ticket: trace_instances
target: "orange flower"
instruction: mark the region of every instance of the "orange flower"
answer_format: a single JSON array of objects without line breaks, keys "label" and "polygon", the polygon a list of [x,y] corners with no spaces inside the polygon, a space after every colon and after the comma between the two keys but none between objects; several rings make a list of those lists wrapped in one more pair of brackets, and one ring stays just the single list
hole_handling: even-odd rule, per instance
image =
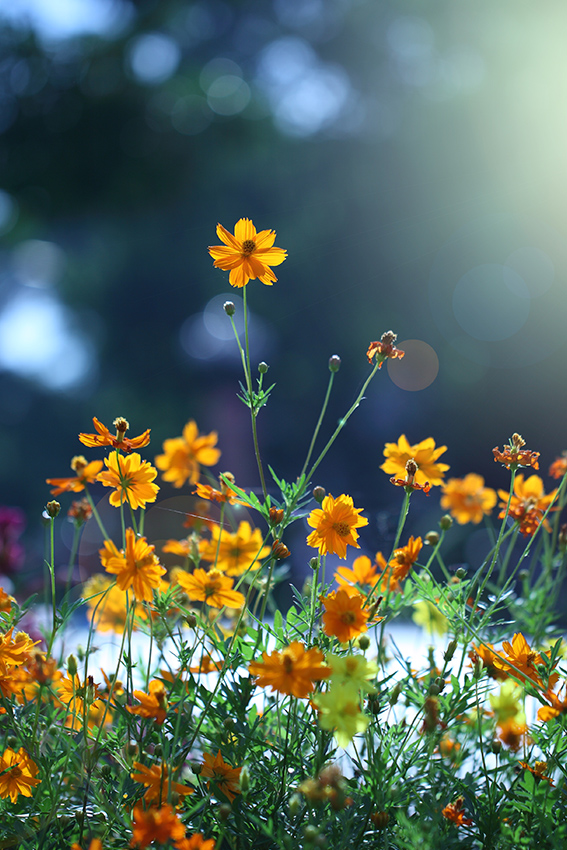
[{"label": "orange flower", "polygon": [[[544,695],[549,701],[551,705],[543,705],[538,711],[537,717],[540,721],[545,722],[567,712],[567,691],[565,695],[566,699],[561,699],[559,695],[552,692],[550,688]],[[564,689],[567,685],[567,683],[564,683]]]},{"label": "orange flower", "polygon": [[133,814],[133,836],[129,846],[144,848],[155,841],[163,845],[170,839],[180,843],[175,845],[179,847],[185,836],[185,827],[176,814],[171,806],[165,805],[160,808],[154,807],[145,810],[140,806],[135,806]]},{"label": "orange flower", "polygon": [[137,539],[133,530],[129,527],[126,531],[126,549],[114,556],[106,557],[104,549],[100,552],[106,571],[111,574],[116,574],[118,587],[124,591],[132,587],[136,601],[151,601],[153,597],[153,589],[159,588],[161,576],[167,571],[160,564],[158,559],[154,552],[155,547],[148,544],[144,536]]},{"label": "orange flower", "polygon": [[166,799],[171,787],[171,793],[175,793],[181,796],[189,795],[194,793],[194,789],[176,782],[169,782],[168,769],[167,764],[157,765],[153,765],[149,768],[134,760],[132,767],[136,770],[130,774],[132,779],[137,782],[143,784],[147,789],[144,795],[145,801],[150,804],[155,802],[160,806],[162,803],[162,799]]},{"label": "orange flower", "polygon": [[442,508],[449,511],[459,524],[465,524],[469,522],[479,524],[485,515],[489,515],[496,504],[497,498],[496,493],[493,489],[484,487],[484,477],[470,472],[464,479],[452,478],[442,485],[443,495],[440,502]]},{"label": "orange flower", "polygon": [[9,796],[12,803],[16,802],[19,795],[31,797],[33,787],[39,784],[41,780],[37,777],[38,767],[22,747],[16,752],[8,747],[0,757],[0,798],[4,799]]},{"label": "orange flower", "polygon": [[[387,564],[379,552],[376,557],[376,563],[372,564],[369,557],[364,555],[360,556],[353,561],[352,568],[344,567],[339,567],[333,575],[338,584],[343,587],[351,587],[355,585],[362,589],[367,590],[374,587],[378,582],[380,578],[378,571],[379,565],[382,569]],[[383,563],[378,562],[379,555]]]},{"label": "orange flower", "polygon": [[139,706],[126,706],[126,710],[130,713],[146,718],[153,718],[158,724],[162,724],[167,716],[168,702],[165,688],[163,682],[158,680],[154,680],[149,683],[149,693],[137,690],[133,692],[134,697],[142,704]]},{"label": "orange flower", "polygon": [[261,560],[269,555],[271,551],[270,547],[262,545],[262,536],[259,529],[252,529],[248,521],[241,521],[237,531],[232,533],[215,525],[211,530],[211,541],[202,541],[200,549],[202,559],[214,563],[216,568],[231,576],[238,576],[250,569],[258,569],[261,565]]},{"label": "orange flower", "polygon": [[368,525],[368,519],[359,515],[363,509],[355,509],[352,497],[343,494],[336,499],[329,493],[323,500],[321,507],[313,510],[307,518],[308,524],[316,530],[311,532],[307,538],[307,545],[318,548],[321,555],[329,553],[337,554],[341,558],[346,558],[346,546],[351,545],[360,548],[357,542],[359,536],[356,529]]},{"label": "orange flower", "polygon": [[262,660],[252,662],[248,668],[250,673],[258,678],[256,684],[260,687],[271,686],[272,690],[291,695],[302,699],[307,697],[310,692],[314,690],[315,682],[325,678],[331,675],[331,668],[324,664],[324,655],[319,649],[313,648],[306,650],[304,644],[294,641],[280,651],[273,651],[269,656],[267,652],[262,653]]},{"label": "orange flower", "polygon": [[[95,574],[88,579],[83,588],[82,596],[88,606],[87,615],[90,622],[94,621],[94,628],[101,632],[113,631],[118,634],[122,634],[126,625],[128,608],[127,591],[123,590],[108,577],[101,574]],[[147,619],[146,613],[142,605],[136,604],[136,618]],[[116,558],[122,558],[117,549]],[[132,628],[137,629],[136,620]],[[105,598],[100,600],[103,593]]]},{"label": "orange flower", "polygon": [[188,479],[191,484],[196,484],[200,476],[200,466],[212,466],[218,462],[221,452],[216,446],[218,436],[216,431],[206,435],[200,435],[195,421],[191,419],[184,427],[181,437],[166,439],[163,444],[164,454],[156,456],[155,463],[158,469],[163,472],[162,477],[164,481],[172,483],[175,488],[180,488]]},{"label": "orange flower", "polygon": [[33,641],[24,631],[18,631],[13,639],[13,626],[4,635],[0,635],[0,673],[6,673],[9,666],[17,666],[26,662],[33,647],[40,643],[40,641]]},{"label": "orange flower", "polygon": [[479,661],[487,671],[490,678],[503,681],[508,678],[508,672],[495,665],[495,658],[499,656],[492,644],[488,643],[486,645],[472,646],[472,650],[469,653],[469,657],[474,667]]},{"label": "orange flower", "polygon": [[330,593],[327,597],[321,599],[326,610],[322,617],[323,625],[323,631],[329,636],[335,636],[341,643],[345,643],[357,637],[367,630],[367,623],[369,616],[369,611],[363,608],[365,598],[355,591],[347,591],[342,589]]},{"label": "orange flower", "polygon": [[[381,588],[385,590],[388,586],[390,591],[397,591],[401,590],[400,583],[406,579],[412,567],[417,560],[423,545],[421,537],[415,538],[411,536],[406,546],[394,550],[391,560],[386,564],[380,577]],[[384,561],[383,557],[381,553],[377,553],[377,562],[379,557]]]},{"label": "orange flower", "polygon": [[225,271],[230,270],[229,283],[238,288],[242,288],[251,280],[258,279],[266,285],[271,285],[278,280],[270,267],[281,264],[287,257],[287,251],[273,246],[277,234],[272,230],[257,232],[251,220],[243,218],[236,222],[234,236],[219,223],[216,230],[218,238],[225,244],[218,246],[211,246],[208,250],[214,261],[214,266]]},{"label": "orange flower", "polygon": [[406,465],[409,460],[413,460],[417,467],[414,476],[415,484],[423,486],[428,484],[432,486],[443,484],[443,475],[450,467],[443,463],[437,463],[437,459],[447,450],[446,445],[436,448],[434,438],[428,438],[415,445],[410,445],[403,433],[397,443],[386,443],[384,453],[387,461],[379,467],[388,474],[401,477],[396,480],[396,484],[407,471]]},{"label": "orange flower", "polygon": [[[103,850],[103,846],[101,840],[93,837],[89,845],[88,850]],[[83,850],[78,843],[73,843],[71,846],[71,850]]]},{"label": "orange flower", "polygon": [[191,601],[202,601],[211,607],[220,608],[224,607],[241,608],[245,602],[245,597],[241,592],[233,590],[234,580],[224,575],[218,569],[212,569],[208,572],[203,569],[198,568],[192,574],[182,570],[176,572],[175,579]]},{"label": "orange flower", "polygon": [[367,358],[370,365],[376,360],[379,370],[383,362],[387,359],[401,359],[405,356],[405,352],[396,348],[393,343],[397,340],[397,335],[391,331],[387,331],[382,336],[380,341],[376,341],[370,342],[367,352]]},{"label": "orange flower", "polygon": [[549,475],[556,479],[564,478],[563,477],[567,472],[567,452],[563,451],[561,456],[557,458],[551,465],[549,469]]},{"label": "orange flower", "polygon": [[195,833],[188,838],[186,838],[176,844],[177,850],[214,850],[216,843],[215,839],[204,839],[202,833]]},{"label": "orange flower", "polygon": [[108,469],[99,473],[97,478],[104,486],[116,488],[114,492],[110,494],[109,501],[113,506],[118,507],[126,501],[134,511],[139,507],[146,508],[146,503],[155,501],[160,487],[153,483],[158,471],[149,462],[141,460],[141,456],[137,452],[125,457],[113,452],[109,457],[103,460]]},{"label": "orange flower", "polygon": [[[554,500],[557,494],[557,488],[546,495],[544,491],[543,481],[538,475],[532,475],[525,480],[523,473],[518,473],[515,478],[514,489],[510,502],[509,515],[518,523],[519,529],[523,536],[532,536],[542,522],[544,513]],[[501,500],[500,506],[502,510],[498,518],[504,518],[509,496],[508,491],[498,490],[498,494]],[[550,527],[546,519],[543,523],[545,529],[549,531]],[[552,512],[558,508],[551,508]]]},{"label": "orange flower", "polygon": [[216,661],[209,655],[202,655],[199,664],[189,667],[189,672],[200,674],[208,674],[213,672],[217,672],[222,669],[223,665],[222,661]]},{"label": "orange flower", "polygon": [[93,423],[97,433],[95,434],[79,433],[79,440],[88,447],[109,446],[122,451],[127,454],[136,449],[142,448],[148,445],[150,441],[150,428],[137,437],[129,438],[125,437],[125,433],[129,428],[129,423],[122,416],[115,419],[113,423],[116,429],[116,434],[114,437],[107,428],[95,417],[93,417]]},{"label": "orange flower", "polygon": [[511,438],[508,446],[504,446],[501,452],[496,446],[493,450],[493,453],[495,462],[500,462],[509,470],[516,469],[520,466],[525,467],[531,467],[537,471],[539,468],[538,460],[540,453],[523,449],[525,442],[519,434],[514,433]]},{"label": "orange flower", "polygon": [[98,460],[88,463],[85,457],[81,455],[73,457],[70,465],[76,474],[75,477],[46,479],[46,483],[54,485],[50,492],[53,495],[58,495],[64,492],[79,492],[83,490],[86,485],[94,482],[103,465],[102,461]]},{"label": "orange flower", "polygon": [[[229,800],[232,803],[236,795],[241,793],[239,785],[239,777],[241,772],[241,768],[234,768],[223,760],[220,749],[215,757],[208,753],[203,754],[204,763],[200,775],[202,778],[209,779],[215,784],[217,789],[221,791]],[[208,782],[206,787],[210,787],[210,782]]]},{"label": "orange flower", "polygon": [[518,722],[512,718],[507,718],[498,724],[498,737],[505,745],[509,746],[511,750],[515,752],[519,749],[528,730],[527,724]]},{"label": "orange flower", "polygon": [[[536,667],[544,664],[542,656],[539,652],[532,650],[522,633],[515,633],[511,642],[503,640],[502,649],[506,654],[504,659],[501,654],[494,654],[494,666],[519,680],[523,682],[529,681],[538,688],[543,688],[544,684],[540,674]],[[552,688],[559,678],[558,673],[553,673],[549,678],[549,687]],[[549,656],[549,652],[544,654]]]},{"label": "orange flower", "polygon": [[[246,503],[238,498],[235,492],[226,482],[223,478],[219,476],[219,484],[220,490],[215,489],[210,485],[204,485],[199,482],[196,483],[196,488],[194,493],[204,499],[219,502],[227,502],[232,505],[237,504],[246,505]],[[234,476],[229,472],[222,473],[223,477],[232,483],[236,482]]]},{"label": "orange flower", "polygon": [[538,782],[544,779],[553,787],[554,783],[550,777],[545,774],[548,768],[548,763],[544,761],[535,761],[533,768],[527,762],[520,761],[519,764],[522,768],[531,772]]},{"label": "orange flower", "polygon": [[469,826],[473,824],[472,820],[464,816],[464,797],[458,797],[455,802],[448,805],[442,810],[442,816],[460,826]]}]

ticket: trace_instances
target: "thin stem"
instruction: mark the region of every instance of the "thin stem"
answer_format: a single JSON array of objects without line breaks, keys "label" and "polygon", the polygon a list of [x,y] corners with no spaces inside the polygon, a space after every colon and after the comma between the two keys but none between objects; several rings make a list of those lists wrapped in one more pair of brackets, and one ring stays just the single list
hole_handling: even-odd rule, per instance
[{"label": "thin stem", "polygon": [[306,458],[299,478],[304,475],[311,457],[318,434],[327,408],[335,376],[335,372],[331,371],[330,374],[326,393],[320,414],[312,438]]}]

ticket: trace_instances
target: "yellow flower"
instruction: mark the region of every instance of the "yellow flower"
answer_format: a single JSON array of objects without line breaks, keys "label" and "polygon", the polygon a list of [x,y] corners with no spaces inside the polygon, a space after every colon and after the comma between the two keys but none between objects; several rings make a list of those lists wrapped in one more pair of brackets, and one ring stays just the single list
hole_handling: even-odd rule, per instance
[{"label": "yellow flower", "polygon": [[376,692],[376,688],[368,682],[377,676],[379,669],[376,663],[368,660],[362,655],[351,655],[341,656],[330,654],[326,656],[326,661],[332,671],[330,679],[333,688],[340,688],[349,689],[357,694],[361,690],[371,694]]},{"label": "yellow flower", "polygon": [[125,457],[114,452],[108,457],[103,460],[108,469],[99,473],[97,478],[104,486],[116,488],[114,492],[110,494],[109,501],[113,506],[118,507],[126,501],[134,511],[140,507],[145,508],[147,502],[155,502],[159,489],[158,485],[152,483],[157,475],[157,471],[148,461],[142,461],[138,452]]},{"label": "yellow flower", "polygon": [[243,574],[249,569],[258,569],[261,565],[261,560],[269,555],[271,551],[269,546],[262,547],[262,536],[259,529],[252,529],[248,521],[243,521],[239,524],[237,532],[231,533],[215,525],[211,530],[211,540],[201,542],[201,556],[203,560],[214,563],[216,568],[231,576],[237,576]]},{"label": "yellow flower", "polygon": [[318,548],[321,555],[329,553],[337,554],[341,558],[346,559],[346,545],[351,545],[356,548],[360,548],[357,542],[359,536],[356,529],[368,525],[368,519],[359,515],[363,509],[355,509],[352,497],[344,494],[335,499],[329,493],[323,500],[321,507],[313,510],[307,518],[308,524],[315,529],[307,538],[307,545]]},{"label": "yellow flower", "polygon": [[96,479],[103,465],[102,461],[98,460],[88,463],[85,457],[81,455],[72,458],[71,463],[71,467],[76,474],[74,477],[46,479],[46,483],[54,485],[50,492],[53,495],[58,495],[64,492],[79,492],[83,490],[87,484],[93,483]]},{"label": "yellow flower", "polygon": [[523,694],[522,690],[513,679],[508,679],[501,687],[499,695],[489,695],[489,699],[498,724],[511,718],[515,718],[517,722],[524,723],[526,719],[522,707],[522,700]]},{"label": "yellow flower", "polygon": [[9,796],[12,803],[16,802],[19,794],[28,797],[32,797],[32,787],[39,784],[41,780],[37,778],[38,768],[34,761],[28,755],[21,746],[17,753],[8,747],[0,757],[0,797],[4,799]]},{"label": "yellow flower", "polygon": [[[94,628],[101,632],[113,631],[118,634],[123,633],[127,618],[127,591],[122,589],[109,578],[100,574],[95,574],[85,583],[82,595],[88,607],[87,616],[92,623],[94,616]],[[141,605],[136,605],[136,616],[147,620],[146,612]],[[121,558],[120,553],[116,549],[116,557]],[[135,621],[133,629],[137,628]],[[104,594],[104,599],[99,598]]]},{"label": "yellow flower", "polygon": [[154,552],[155,547],[147,543],[146,538],[142,537],[137,539],[133,530],[129,527],[126,531],[126,549],[121,551],[117,556],[109,557],[104,565],[107,572],[116,575],[118,587],[124,591],[132,587],[135,597],[137,601],[151,601],[153,597],[153,589],[159,588],[161,577],[166,571],[160,564],[158,559]]},{"label": "yellow flower", "polygon": [[168,702],[165,687],[162,681],[158,680],[152,680],[149,684],[148,693],[136,689],[133,693],[134,697],[142,704],[139,706],[126,706],[126,710],[132,714],[147,718],[153,718],[157,724],[162,724],[167,716]]},{"label": "yellow flower", "polygon": [[470,472],[463,479],[452,478],[442,485],[443,493],[440,503],[442,508],[449,511],[459,524],[465,524],[469,522],[479,524],[485,515],[489,515],[496,504],[497,498],[496,493],[493,489],[484,487],[484,477]]},{"label": "yellow flower", "polygon": [[164,473],[162,477],[164,481],[172,483],[175,488],[180,488],[189,479],[190,484],[196,484],[200,476],[200,466],[212,466],[218,462],[221,452],[216,446],[218,436],[215,431],[207,435],[200,435],[195,421],[191,420],[185,425],[181,437],[166,439],[163,444],[164,454],[156,456],[155,461],[157,468]]},{"label": "yellow flower", "polygon": [[411,616],[415,623],[428,630],[431,634],[444,635],[448,629],[448,620],[442,612],[432,603],[422,599],[414,604],[414,614]]},{"label": "yellow flower", "polygon": [[[378,552],[376,562],[372,564],[369,557],[365,555],[361,555],[353,561],[352,568],[344,567],[339,567],[334,574],[334,578],[339,585],[346,588],[357,585],[361,589],[366,591],[375,586],[381,578],[378,572],[378,567],[383,568],[386,562]],[[378,554],[382,559],[383,563],[378,560]]]},{"label": "yellow flower", "polygon": [[218,569],[213,569],[208,572],[202,569],[196,569],[192,574],[182,570],[176,571],[175,579],[191,601],[202,601],[211,607],[220,608],[226,606],[234,608],[241,608],[245,602],[245,597],[241,592],[233,590],[234,580],[221,573]]},{"label": "yellow flower", "polygon": [[417,470],[414,475],[415,482],[422,486],[428,484],[433,486],[442,484],[444,473],[450,468],[447,464],[435,462],[447,449],[446,445],[436,448],[434,438],[428,438],[415,445],[410,445],[403,433],[397,443],[387,443],[384,450],[385,462],[380,468],[388,474],[402,478],[406,476],[406,465],[409,460],[413,460],[417,466]]},{"label": "yellow flower", "polygon": [[349,689],[338,689],[332,688],[328,692],[316,695],[312,700],[320,711],[319,724],[323,729],[333,730],[336,741],[341,747],[346,748],[356,734],[365,732],[369,724],[369,717],[360,711],[358,698]]},{"label": "yellow flower", "polygon": [[287,257],[286,251],[273,245],[277,234],[272,230],[257,232],[251,220],[243,218],[236,222],[234,236],[221,225],[217,225],[217,235],[224,244],[220,246],[211,246],[208,250],[214,261],[214,266],[223,270],[230,270],[229,283],[238,288],[245,287],[250,280],[258,279],[267,285],[271,285],[278,280],[270,267],[281,264]]}]

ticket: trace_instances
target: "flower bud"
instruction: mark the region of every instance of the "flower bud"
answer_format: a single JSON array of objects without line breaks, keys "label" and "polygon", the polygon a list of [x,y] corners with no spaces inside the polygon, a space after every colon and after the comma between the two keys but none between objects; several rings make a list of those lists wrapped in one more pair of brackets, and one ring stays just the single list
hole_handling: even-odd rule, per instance
[{"label": "flower bud", "polygon": [[314,557],[310,559],[309,564],[310,567],[314,572],[317,568],[319,563],[319,559],[316,557]]},{"label": "flower bud", "polygon": [[456,575],[457,578],[461,580],[465,579],[467,575],[467,571],[463,567],[459,567],[456,571],[455,575]]},{"label": "flower bud", "polygon": [[60,503],[56,500],[52,500],[46,504],[45,510],[49,518],[53,519],[59,514],[61,507]]},{"label": "flower bud", "polygon": [[272,554],[275,560],[282,560],[290,556],[290,550],[280,540],[276,539],[272,546]]},{"label": "flower bud", "polygon": [[258,366],[258,370],[261,375],[266,374],[269,368],[268,364],[263,361],[261,362],[260,362]]},{"label": "flower bud", "polygon": [[223,309],[228,316],[233,316],[236,310],[235,304],[231,301],[226,301],[223,305]]},{"label": "flower bud", "polygon": [[245,798],[250,788],[250,772],[248,766],[244,765],[241,769],[239,780],[240,788],[242,794]]},{"label": "flower bud", "polygon": [[326,495],[326,491],[322,486],[318,485],[313,489],[312,493],[313,497],[318,503],[322,503],[322,502]]},{"label": "flower bud", "polygon": [[434,697],[439,695],[441,691],[440,687],[434,682],[429,687],[429,694]]},{"label": "flower bud", "polygon": [[453,520],[451,516],[447,515],[442,516],[439,522],[440,528],[445,531],[449,529],[453,524]]},{"label": "flower bud", "polygon": [[308,824],[303,827],[303,835],[306,841],[311,842],[315,841],[315,840],[319,835],[319,831],[317,827],[312,824]]},{"label": "flower bud", "polygon": [[295,792],[291,797],[289,803],[289,813],[292,818],[296,816],[300,810],[302,805],[302,801],[300,796]]},{"label": "flower bud", "polygon": [[438,532],[434,531],[429,531],[425,536],[425,542],[427,545],[434,546],[439,542],[440,536]]},{"label": "flower bud", "polygon": [[400,695],[403,688],[402,682],[398,682],[394,687],[390,695],[389,702],[390,706],[394,706],[398,701]]},{"label": "flower bud", "polygon": [[377,812],[371,815],[370,818],[374,826],[377,830],[381,830],[385,829],[389,822],[390,818],[389,814],[384,811],[380,812]]},{"label": "flower bud", "polygon": [[284,516],[284,509],[279,509],[275,507],[271,507],[269,510],[269,520],[272,525],[276,525],[280,524],[283,520]]},{"label": "flower bud", "polygon": [[445,662],[450,662],[452,659],[458,645],[458,640],[454,639],[449,642],[449,643],[443,657]]},{"label": "flower bud", "polygon": [[219,806],[218,813],[218,817],[221,822],[227,821],[231,814],[232,809],[229,803],[224,803]]},{"label": "flower bud", "polygon": [[341,364],[341,358],[337,355],[332,355],[330,358],[328,363],[329,369],[333,374],[339,371]]},{"label": "flower bud", "polygon": [[498,740],[494,740],[491,744],[490,748],[493,754],[498,754],[501,752],[502,748],[502,742]]},{"label": "flower bud", "polygon": [[70,676],[73,677],[77,674],[77,663],[76,659],[74,655],[70,654],[67,659],[67,670]]},{"label": "flower bud", "polygon": [[358,639],[358,645],[360,649],[364,652],[370,647],[370,640],[366,634],[362,634]]},{"label": "flower bud", "polygon": [[196,615],[192,613],[188,613],[185,618],[185,621],[189,628],[195,628],[197,621]]}]

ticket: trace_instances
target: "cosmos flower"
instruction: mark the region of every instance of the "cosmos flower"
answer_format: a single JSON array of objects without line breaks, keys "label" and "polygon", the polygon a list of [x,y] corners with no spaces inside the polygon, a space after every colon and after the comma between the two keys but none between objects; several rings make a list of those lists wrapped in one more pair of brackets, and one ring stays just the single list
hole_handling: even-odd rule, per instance
[{"label": "cosmos flower", "polygon": [[511,438],[508,445],[503,447],[502,452],[495,446],[493,453],[495,462],[500,462],[509,470],[517,469],[519,467],[531,467],[537,471],[539,467],[538,459],[541,453],[522,448],[525,446],[525,441],[519,434],[514,433]]},{"label": "cosmos flower", "polygon": [[206,561],[214,563],[215,567],[229,576],[238,576],[250,569],[258,569],[261,565],[261,561],[269,555],[271,551],[269,546],[262,546],[262,535],[259,529],[252,529],[250,523],[246,521],[241,521],[236,532],[230,532],[215,525],[211,530],[211,539],[202,543],[200,549],[201,558]]},{"label": "cosmos flower", "polygon": [[142,704],[138,706],[126,706],[126,710],[130,713],[146,718],[153,718],[157,724],[162,724],[167,716],[168,702],[164,683],[158,680],[152,680],[149,684],[147,693],[137,690],[133,692],[134,697]]},{"label": "cosmos flower", "polygon": [[19,795],[27,797],[32,797],[32,788],[39,784],[41,780],[37,777],[38,767],[22,747],[16,752],[8,747],[0,757],[0,798],[4,799],[9,796],[12,803],[16,802]]},{"label": "cosmos flower", "polygon": [[[153,597],[153,590],[160,586],[161,577],[166,571],[160,564],[158,559],[154,552],[155,547],[148,544],[145,537],[136,537],[133,529],[129,528],[126,531],[126,549],[121,551],[116,555],[110,556],[103,561],[106,571],[111,574],[115,574],[118,587],[124,591],[132,588],[137,601],[151,601]],[[101,561],[105,552],[104,548],[101,552]]]},{"label": "cosmos flower", "polygon": [[140,806],[135,807],[133,813],[133,835],[130,846],[143,848],[147,847],[155,841],[161,845],[166,843],[170,839],[176,842],[182,842],[186,832],[185,827],[176,814],[172,807],[168,805],[158,807],[151,807],[145,810]]},{"label": "cosmos flower", "polygon": [[132,779],[137,782],[143,784],[147,789],[144,795],[144,800],[148,803],[155,803],[160,806],[163,799],[167,798],[170,787],[172,792],[181,796],[186,796],[194,793],[194,789],[173,781],[170,784],[167,764],[159,765],[155,764],[150,767],[145,766],[135,760],[133,763],[134,772],[130,774]]},{"label": "cosmos flower", "polygon": [[216,568],[209,571],[199,568],[192,573],[181,570],[176,571],[175,579],[191,601],[203,601],[211,607],[220,609],[225,606],[233,608],[242,608],[245,602],[245,597],[241,592],[233,590],[234,580],[225,575]]},{"label": "cosmos flower", "polygon": [[156,456],[155,463],[158,469],[163,473],[162,477],[164,481],[172,483],[175,488],[180,488],[188,479],[190,484],[196,484],[200,476],[200,466],[212,466],[218,462],[221,452],[216,446],[218,436],[215,431],[207,435],[200,435],[195,420],[190,420],[183,428],[182,436],[165,440],[163,444],[163,454]]},{"label": "cosmos flower", "polygon": [[370,365],[374,362],[378,363],[379,370],[386,359],[401,359],[405,356],[405,352],[395,347],[394,344],[398,336],[391,331],[387,331],[382,336],[380,341],[376,341],[370,342],[367,352],[367,358]]},{"label": "cosmos flower", "polygon": [[[539,476],[534,474],[525,480],[523,473],[517,473],[514,482],[513,494],[510,498],[509,516],[517,522],[519,529],[523,536],[532,536],[542,522],[545,529],[549,532],[550,528],[547,519],[543,520],[543,516],[556,497],[557,489],[545,494],[543,482]],[[498,490],[498,494],[501,500],[499,507],[503,508],[498,518],[504,518],[509,497],[509,491]],[[552,511],[558,509],[551,507]]]},{"label": "cosmos flower", "polygon": [[322,598],[322,602],[325,608],[325,612],[322,617],[324,634],[336,637],[341,643],[345,643],[357,637],[367,630],[367,622],[369,618],[369,609],[363,608],[365,597],[353,590],[339,589]]},{"label": "cosmos flower", "polygon": [[446,464],[437,462],[439,457],[447,450],[447,446],[435,447],[435,440],[431,437],[411,446],[403,433],[397,443],[386,443],[384,453],[387,461],[379,467],[387,474],[401,478],[405,476],[407,472],[406,465],[409,460],[413,460],[417,467],[414,477],[417,484],[434,486],[443,484],[443,475],[450,467]]},{"label": "cosmos flower", "polygon": [[94,483],[103,465],[102,461],[98,460],[88,463],[84,456],[80,455],[72,458],[71,463],[71,467],[75,473],[74,477],[46,479],[46,483],[53,485],[53,489],[49,492],[53,495],[58,495],[64,492],[79,492],[83,490],[87,484]]},{"label": "cosmos flower", "polygon": [[89,447],[109,446],[113,448],[118,449],[127,454],[136,449],[142,448],[149,444],[150,440],[150,428],[137,437],[128,439],[125,434],[129,427],[128,421],[122,417],[115,419],[113,424],[116,429],[116,435],[112,435],[108,428],[101,423],[96,417],[93,417],[93,423],[97,434],[79,433],[79,440],[85,445]]},{"label": "cosmos flower", "polygon": [[347,689],[332,688],[328,692],[315,695],[313,701],[320,713],[319,720],[320,728],[332,730],[337,743],[342,747],[347,747],[355,735],[365,732],[371,719],[360,710],[358,695]]},{"label": "cosmos flower", "polygon": [[455,802],[448,805],[442,810],[443,817],[459,826],[471,826],[473,823],[472,819],[464,817],[464,797],[458,797]]},{"label": "cosmos flower", "polygon": [[441,507],[449,512],[460,525],[468,523],[479,524],[485,515],[489,515],[496,504],[497,499],[496,492],[492,489],[484,486],[484,477],[470,472],[463,479],[452,478],[442,485],[443,495],[440,502]]},{"label": "cosmos flower", "polygon": [[147,503],[155,501],[160,487],[153,482],[157,475],[157,471],[148,461],[143,461],[137,452],[125,457],[114,452],[109,457],[104,459],[107,470],[100,472],[97,476],[97,480],[107,487],[115,488],[109,497],[110,504],[117,507],[126,502],[132,509],[145,508]]},{"label": "cosmos flower", "polygon": [[273,245],[277,234],[272,230],[257,232],[251,220],[243,218],[236,222],[234,236],[220,224],[217,225],[217,235],[224,244],[220,246],[211,246],[208,250],[214,261],[214,267],[230,271],[229,282],[233,287],[242,288],[251,280],[258,279],[266,285],[271,285],[278,280],[270,267],[284,262],[288,252]]},{"label": "cosmos flower", "polygon": [[232,803],[236,795],[241,793],[239,783],[241,768],[235,768],[225,762],[219,750],[216,756],[213,757],[210,753],[203,753],[203,765],[200,774],[201,778],[211,780],[207,783],[207,787],[210,787],[211,782],[215,785],[217,790],[221,791],[229,800]]},{"label": "cosmos flower", "polygon": [[253,661],[248,668],[250,673],[258,678],[256,684],[260,687],[271,686],[271,690],[301,698],[305,698],[315,689],[315,682],[328,677],[331,672],[331,668],[324,664],[324,654],[317,648],[306,649],[304,644],[294,641],[280,651],[274,651],[270,654],[263,652],[261,661]]},{"label": "cosmos flower", "polygon": [[355,509],[352,497],[344,494],[336,499],[329,493],[323,500],[320,508],[313,509],[307,519],[308,525],[315,529],[307,538],[307,545],[318,548],[321,555],[329,553],[337,554],[341,558],[346,558],[346,546],[350,545],[356,548],[361,548],[357,542],[359,536],[356,529],[368,525],[368,519],[359,515],[363,509]]}]

